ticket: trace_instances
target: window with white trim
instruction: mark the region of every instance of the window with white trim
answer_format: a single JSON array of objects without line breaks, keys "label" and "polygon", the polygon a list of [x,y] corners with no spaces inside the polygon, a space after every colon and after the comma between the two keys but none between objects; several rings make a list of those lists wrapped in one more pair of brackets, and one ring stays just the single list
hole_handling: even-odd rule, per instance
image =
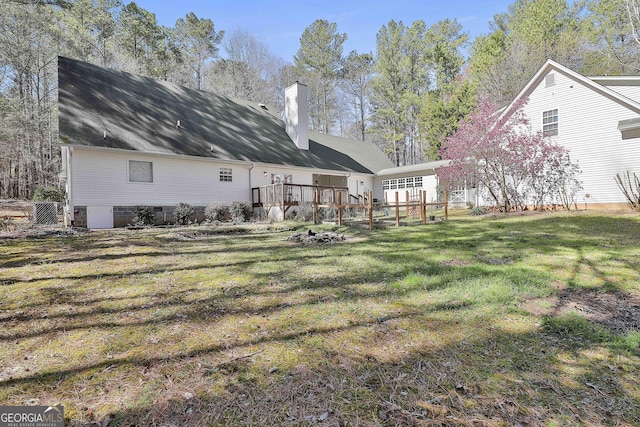
[{"label": "window with white trim", "polygon": [[419,176],[415,177],[401,178],[396,179],[382,180],[383,190],[390,190],[410,188],[422,188],[423,184],[423,176]]},{"label": "window with white trim", "polygon": [[272,173],[271,176],[271,184],[287,183],[289,184],[293,182],[292,175],[290,174],[278,174]]},{"label": "window with white trim", "polygon": [[128,165],[128,178],[129,182],[136,183],[153,183],[153,163],[149,161],[143,161],[129,160]]},{"label": "window with white trim", "polygon": [[232,169],[230,168],[219,168],[219,181],[222,182],[232,182]]},{"label": "window with white trim", "polygon": [[558,109],[552,109],[554,110],[543,111],[543,134],[546,136],[551,136],[558,135]]}]

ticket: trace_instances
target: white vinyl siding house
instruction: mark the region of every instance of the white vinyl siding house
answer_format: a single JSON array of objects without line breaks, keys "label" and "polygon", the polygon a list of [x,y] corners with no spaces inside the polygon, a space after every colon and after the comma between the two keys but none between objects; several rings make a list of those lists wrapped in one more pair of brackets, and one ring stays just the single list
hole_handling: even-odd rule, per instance
[{"label": "white vinyl siding house", "polygon": [[[181,158],[172,156],[98,149],[83,147],[66,147],[69,159],[69,169],[73,171],[67,182],[67,192],[70,196],[69,203],[80,217],[86,216],[86,223],[89,228],[109,228],[126,224],[136,206],[151,206],[170,214],[172,207],[181,202],[199,206],[205,206],[212,202],[230,203],[235,200],[250,200],[249,179],[249,171],[250,165],[245,162],[233,164],[222,163],[207,159]],[[218,172],[221,168],[235,174],[233,182],[220,182]],[[119,216],[128,218],[119,221]]]},{"label": "white vinyl siding house", "polygon": [[[518,98],[527,97],[529,102],[523,107],[533,130],[555,133],[552,138],[556,143],[569,149],[569,153],[572,161],[577,161],[582,172],[579,177],[584,187],[578,196],[579,206],[584,207],[583,203],[611,205],[625,205],[626,200],[614,181],[614,176],[625,171],[640,172],[640,138],[624,139],[618,125],[621,121],[640,118],[640,105],[627,96],[640,93],[640,79],[630,79],[636,86],[628,85],[624,96],[596,82],[607,78],[587,78],[549,60],[523,90]],[[553,85],[546,85],[547,77],[553,73]]]},{"label": "white vinyl siding house", "polygon": [[[71,184],[73,188],[74,205],[91,205],[102,204],[107,199],[112,206],[148,205],[153,206],[175,205],[177,201],[197,205],[206,205],[214,201],[229,203],[235,200],[246,200],[250,198],[249,181],[249,170],[250,164],[242,163],[231,165],[205,159],[181,158],[159,155],[113,152],[103,151],[97,156],[95,150],[88,148],[74,147],[71,155],[72,167],[74,171]],[[145,162],[151,164],[153,169],[153,182],[135,182],[128,178],[128,165],[132,162]],[[234,171],[233,182],[219,183],[218,168],[225,168]]]},{"label": "white vinyl siding house", "polygon": [[[292,101],[306,98],[306,87],[298,82],[287,89],[291,102],[282,119],[279,114],[260,104],[228,98],[60,57],[58,71],[59,127],[63,161],[61,177],[67,188],[66,219],[90,228],[107,228],[129,224],[137,206],[150,206],[159,215],[170,215],[177,202],[196,206],[196,215],[203,217],[205,207],[213,202],[251,201],[255,209],[262,210],[275,219],[284,219],[289,207],[278,201],[267,207],[253,196],[262,192],[260,187],[278,185],[347,187],[350,203],[372,190],[374,199],[395,201],[396,191],[400,202],[417,197],[421,190],[426,191],[428,201],[437,201],[439,196],[437,169],[447,164],[446,160],[397,168],[375,144],[305,131],[306,106]],[[569,149],[571,158],[579,163],[584,189],[578,194],[578,202],[626,205],[626,200],[614,181],[616,173],[640,171],[640,77],[599,77],[590,79],[549,60],[501,114],[505,116],[520,99],[529,99],[524,109],[533,130],[547,133],[555,142]],[[474,185],[450,193],[450,201],[461,207],[480,204]]]},{"label": "white vinyl siding house", "polygon": [[[66,185],[65,221],[91,228],[107,228],[131,224],[138,206],[152,207],[158,223],[172,222],[173,209],[179,202],[194,205],[196,220],[203,220],[205,207],[214,202],[229,204],[235,201],[249,202],[257,213],[280,219],[295,209],[292,205],[284,206],[284,192],[280,191],[279,199],[260,199],[259,195],[279,177],[305,190],[304,198],[313,193],[309,186],[348,187],[348,197],[356,198],[373,187],[374,172],[393,165],[387,156],[372,143],[331,136],[307,131],[306,87],[298,81],[285,90],[287,101],[283,119],[279,112],[259,103],[228,98],[214,93],[200,91],[67,58],[58,57],[59,133],[63,163],[61,179]],[[308,202],[299,198],[293,202]]]},{"label": "white vinyl siding house", "polygon": [[[285,168],[276,165],[241,162],[231,163],[199,158],[185,158],[169,155],[155,155],[147,153],[137,153],[80,147],[65,147],[69,160],[68,164],[73,172],[67,183],[68,194],[72,195],[70,203],[82,217],[86,214],[87,226],[95,229],[126,225],[127,219],[118,222],[118,215],[121,210],[128,219],[134,206],[153,206],[170,212],[174,205],[180,202],[203,207],[213,202],[230,203],[237,200],[251,200],[251,188],[271,184],[271,176],[288,176],[296,184],[314,185],[314,176],[320,173],[342,177],[349,188],[349,193],[357,198],[373,187],[373,174],[346,174],[336,175],[336,171],[325,171],[307,168]],[[279,209],[273,209],[269,216],[281,220],[282,213]],[[131,180],[132,164],[135,176]]]}]

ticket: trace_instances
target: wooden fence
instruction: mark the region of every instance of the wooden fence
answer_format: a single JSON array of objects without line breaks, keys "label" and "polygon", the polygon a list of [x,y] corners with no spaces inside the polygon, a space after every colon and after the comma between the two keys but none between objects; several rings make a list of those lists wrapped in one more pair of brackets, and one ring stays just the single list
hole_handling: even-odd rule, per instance
[{"label": "wooden fence", "polygon": [[[314,197],[313,206],[313,222],[318,223],[318,209],[322,208],[337,209],[337,219],[338,225],[342,225],[343,221],[343,210],[352,208],[359,209],[365,209],[368,220],[369,230],[373,229],[374,221],[373,215],[374,209],[395,209],[395,225],[399,226],[401,217],[409,217],[417,209],[420,215],[421,220],[425,225],[428,220],[433,220],[436,218],[429,218],[427,211],[429,207],[443,207],[445,220],[448,220],[448,202],[447,193],[445,190],[443,202],[427,202],[427,192],[421,189],[418,194],[418,200],[410,199],[408,190],[406,193],[405,201],[401,203],[399,200],[399,193],[395,191],[395,202],[391,204],[388,200],[384,203],[374,202],[371,190],[363,198],[364,203],[342,203],[342,193],[337,193],[337,203],[324,204],[320,202],[319,197]],[[404,216],[400,213],[404,207]]]},{"label": "wooden fence", "polygon": [[[312,216],[314,224],[318,222],[318,212],[320,208],[337,210],[337,221],[340,226],[343,222],[344,209],[364,209],[369,221],[369,228],[372,229],[374,223],[373,214],[374,210],[385,209],[395,209],[395,224],[400,226],[400,219],[408,217],[418,212],[423,223],[427,222],[429,218],[427,211],[429,207],[444,207],[445,220],[448,219],[448,210],[447,193],[445,192],[443,202],[427,202],[427,190],[422,190],[411,192],[405,191],[405,202],[399,202],[399,192],[395,191],[395,202],[386,200],[382,202],[373,199],[371,191],[357,196],[351,195],[347,187],[328,187],[313,185],[279,183],[252,188],[252,204],[254,208],[263,208],[268,213],[271,208],[276,207],[280,208],[284,215],[291,207],[299,206],[303,203],[310,203],[312,207]],[[404,209],[404,215],[400,214]]]}]

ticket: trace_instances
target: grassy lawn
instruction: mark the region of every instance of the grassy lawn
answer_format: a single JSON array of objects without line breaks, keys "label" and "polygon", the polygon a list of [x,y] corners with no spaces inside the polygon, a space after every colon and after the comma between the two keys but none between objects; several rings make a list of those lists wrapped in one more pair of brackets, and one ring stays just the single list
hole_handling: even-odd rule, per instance
[{"label": "grassy lawn", "polygon": [[10,405],[62,403],[69,425],[224,425],[423,426],[430,425],[493,426],[640,425],[640,216],[591,212],[482,217],[455,214],[449,222],[374,230],[320,226],[313,230],[334,230],[348,236],[343,244],[305,245],[285,241],[295,231],[308,230],[309,224],[293,223],[231,228],[193,227],[131,231],[120,230],[45,237],[0,240],[0,404]]}]

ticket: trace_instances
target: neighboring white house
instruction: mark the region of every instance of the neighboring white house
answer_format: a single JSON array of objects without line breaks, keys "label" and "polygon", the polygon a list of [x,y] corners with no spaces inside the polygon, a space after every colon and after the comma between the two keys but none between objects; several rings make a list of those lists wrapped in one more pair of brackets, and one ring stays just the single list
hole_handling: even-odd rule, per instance
[{"label": "neighboring white house", "polygon": [[[627,200],[613,178],[617,175],[629,172],[640,174],[640,76],[615,76],[585,77],[549,59],[531,79],[509,105],[504,108],[502,115],[509,114],[522,99],[528,99],[522,110],[528,117],[533,131],[541,131],[558,144],[567,148],[572,162],[577,162],[582,172],[578,177],[584,187],[576,196],[579,209],[591,205],[606,208],[628,208]],[[421,181],[430,201],[438,186],[436,169],[447,164],[447,160],[396,168],[389,168],[376,172],[376,184],[384,187],[386,197],[395,197],[396,188],[402,188],[400,198],[406,197],[407,182],[401,180],[405,177],[414,177],[413,182]],[[474,188],[459,188],[449,193],[449,203],[455,206],[491,204],[492,200],[484,200]]]},{"label": "neighboring white house", "polygon": [[594,204],[604,207],[627,207],[627,201],[614,180],[616,174],[628,171],[640,173],[640,77],[585,77],[549,59],[532,78],[505,110],[506,115],[520,99],[529,99],[523,108],[530,121],[533,131],[542,131],[559,145],[568,148],[571,160],[577,161],[582,172],[578,178],[584,187],[577,197],[579,207]]},{"label": "neighboring white house", "polygon": [[[278,183],[295,184],[299,194],[286,194],[292,197],[309,197],[310,189],[318,189],[330,193],[332,188],[341,188],[347,202],[357,200],[374,186],[375,172],[394,165],[375,144],[308,131],[307,87],[297,82],[285,92],[285,119],[263,104],[231,99],[211,93],[190,89],[166,82],[108,69],[71,59],[59,57],[59,133],[62,149],[62,177],[67,190],[66,217],[77,226],[108,228],[130,224],[137,205],[152,206],[160,219],[170,217],[176,204],[181,202],[193,205],[201,219],[205,208],[211,202],[256,201],[257,189]],[[270,206],[267,215],[281,219],[287,214],[284,206]]]}]

